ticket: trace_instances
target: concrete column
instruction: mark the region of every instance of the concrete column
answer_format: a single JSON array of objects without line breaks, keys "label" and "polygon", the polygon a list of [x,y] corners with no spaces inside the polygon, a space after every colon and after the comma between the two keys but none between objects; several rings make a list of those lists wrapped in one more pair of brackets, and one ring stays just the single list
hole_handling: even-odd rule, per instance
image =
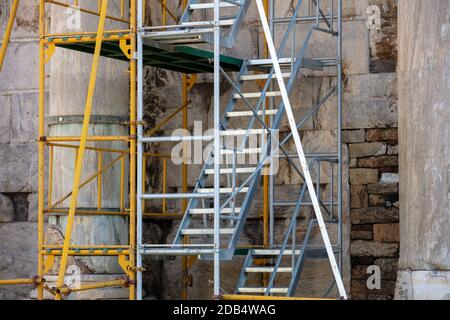
[{"label": "concrete column", "polygon": [[401,236],[399,270],[396,293],[396,299],[450,299],[450,138],[450,2],[446,0],[399,0],[399,65],[398,69],[399,89],[400,200],[400,214]]},{"label": "concrete column", "polygon": [[[49,136],[80,136],[92,63],[92,55],[58,48],[51,62],[50,89],[50,108],[48,122]],[[89,135],[128,135],[128,128],[124,123],[129,117],[129,88],[128,63],[102,58],[99,67]],[[78,216],[75,221],[72,242],[77,245],[114,244],[127,244],[129,235],[127,218],[118,216]],[[75,150],[63,148],[55,148],[54,157],[54,173],[53,200],[55,201],[71,191],[75,165]],[[68,262],[78,266],[83,274],[95,274],[95,276],[83,276],[88,281],[103,281],[123,272],[118,264],[116,257],[78,257]],[[107,210],[118,210],[120,202],[120,188],[121,166],[120,160],[115,166],[102,175],[102,209]],[[69,12],[64,8],[52,6],[51,17],[51,28],[53,33],[96,31],[99,17],[91,15],[81,14],[81,29],[70,29]],[[77,207],[89,209],[97,208],[97,179],[80,190]],[[82,181],[97,172],[98,154],[94,151],[88,151],[85,157],[82,177]],[[62,216],[49,221],[58,226],[60,232],[49,232],[49,239],[60,243],[65,230],[66,217]],[[124,142],[99,142],[88,145],[105,148],[128,149]],[[111,289],[107,295],[87,292],[82,298],[118,298],[122,294],[111,294]],[[108,14],[118,16],[120,12],[120,1],[109,1]],[[126,29],[127,25],[107,20],[106,29]],[[102,156],[103,167],[119,155],[104,152]],[[81,6],[97,11],[97,1],[82,1]],[[70,198],[58,207],[69,208]],[[125,198],[127,207],[128,184],[126,180]],[[126,179],[128,175],[128,169],[126,169]],[[127,160],[124,168],[128,167]]]}]

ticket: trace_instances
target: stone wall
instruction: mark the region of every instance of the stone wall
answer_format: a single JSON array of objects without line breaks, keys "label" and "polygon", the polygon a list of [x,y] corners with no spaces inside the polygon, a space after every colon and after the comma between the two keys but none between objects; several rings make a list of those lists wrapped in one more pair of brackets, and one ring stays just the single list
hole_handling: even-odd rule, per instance
[{"label": "stone wall", "polygon": [[[370,29],[368,46],[370,54],[368,68],[369,72],[362,74],[348,76],[345,88],[344,105],[344,115],[345,121],[344,142],[348,145],[350,159],[349,180],[351,191],[351,260],[352,270],[351,293],[353,299],[392,299],[394,295],[399,249],[399,200],[397,109],[397,82],[396,75],[397,43],[396,39],[397,29],[397,1],[368,1],[367,5],[377,5],[381,12],[381,30]],[[368,289],[367,280],[370,275],[366,269],[373,264],[381,268],[381,287],[378,291]]]},{"label": "stone wall", "polygon": [[[384,299],[393,297],[398,253],[398,207],[396,74],[396,0],[344,0],[344,53],[345,75],[344,110],[344,152],[346,159],[345,182],[345,282],[354,299]],[[22,1],[4,69],[0,75],[0,105],[3,114],[0,120],[0,278],[27,277],[36,273],[36,226],[37,156],[35,139],[37,134],[37,5],[30,1]],[[154,125],[181,105],[181,78],[179,74],[146,68],[146,122]],[[147,268],[145,289],[150,296],[161,298],[180,298],[180,281],[179,276],[181,263],[178,259],[173,261],[146,261]],[[310,151],[323,150],[333,147],[335,131],[335,105],[330,102],[307,124],[302,134]],[[304,75],[293,100],[295,112],[298,117],[331,86],[335,78],[328,74],[309,73]],[[192,102],[189,108],[190,126],[195,121],[202,121],[204,131],[212,124],[211,95],[212,91],[211,76],[201,76],[190,96]],[[261,31],[256,21],[256,8],[252,6],[245,26],[234,49],[228,53],[238,56],[255,58],[262,52]],[[330,276],[327,259],[310,262],[306,267],[300,294],[317,295],[327,286]],[[189,293],[189,298],[210,298],[211,263],[196,264],[192,272],[195,277]],[[146,241],[163,243],[176,229],[176,221],[156,222],[148,221],[145,233]],[[161,163],[151,158],[148,163],[147,185],[155,191],[161,191]],[[374,291],[367,289],[366,282],[368,265],[380,265],[382,272],[382,289]],[[244,232],[243,243],[261,244],[261,224],[252,219]],[[365,9],[375,4],[381,11],[381,30],[367,28],[368,15]],[[298,186],[298,179],[288,174],[277,182],[279,195],[288,194]],[[22,287],[16,289],[0,288],[0,298],[27,297],[30,288]],[[169,166],[169,193],[180,190],[179,168]],[[0,0],[1,30],[4,31],[9,0]],[[240,260],[235,264],[224,264],[223,274],[238,275]],[[278,1],[278,15],[289,13],[289,2]],[[173,129],[180,127],[180,122],[175,121],[164,128],[161,134],[171,134]],[[228,292],[234,288],[236,276],[230,276],[224,284]],[[199,169],[193,168],[189,172],[190,187],[194,185]],[[312,48],[311,54],[322,54],[320,37]],[[147,18],[153,24],[159,24],[159,9]],[[253,217],[261,213],[260,195],[254,207]],[[277,221],[280,231],[288,220],[282,215]],[[153,151],[167,152],[171,146],[156,146]],[[179,204],[169,203],[170,210],[177,212]],[[150,205],[148,211],[160,209],[160,204]],[[177,13],[181,11],[176,6],[176,1],[170,3]],[[224,100],[230,88],[224,85]]]},{"label": "stone wall", "polygon": [[[37,268],[37,156],[37,143],[38,91],[38,3],[34,1],[21,1],[19,6],[10,44],[0,77],[0,182],[0,278],[27,278],[36,274]],[[29,296],[30,287],[22,286],[20,287],[0,287],[0,299],[9,298],[24,298]],[[10,0],[0,0],[0,35],[3,36],[10,10]]]}]

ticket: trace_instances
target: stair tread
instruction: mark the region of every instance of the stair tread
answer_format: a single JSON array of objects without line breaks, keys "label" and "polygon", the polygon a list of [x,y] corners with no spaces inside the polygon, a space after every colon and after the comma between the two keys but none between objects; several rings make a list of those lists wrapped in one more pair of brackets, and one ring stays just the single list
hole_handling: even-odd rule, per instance
[{"label": "stair tread", "polygon": [[[267,289],[267,287],[239,287],[238,289],[239,293],[265,293]],[[288,288],[280,287],[278,288],[271,288],[270,293],[286,293],[288,292]]]},{"label": "stair tread", "polygon": [[[250,273],[250,272],[255,273],[271,273],[274,271],[274,267],[245,267],[245,272]],[[292,271],[292,267],[279,267],[277,270],[278,273],[291,273]]]},{"label": "stair tread", "polygon": [[[184,235],[210,235],[214,234],[214,229],[209,228],[203,229],[193,229],[185,228],[187,229],[182,229],[181,232]],[[220,231],[220,234],[233,234],[235,230],[234,228],[222,228],[218,231]]]}]

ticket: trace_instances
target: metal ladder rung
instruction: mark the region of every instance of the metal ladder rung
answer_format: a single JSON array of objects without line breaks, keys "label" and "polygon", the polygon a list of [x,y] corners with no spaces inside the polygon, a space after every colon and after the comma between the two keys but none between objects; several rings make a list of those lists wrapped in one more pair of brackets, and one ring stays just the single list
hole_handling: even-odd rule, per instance
[{"label": "metal ladder rung", "polygon": [[251,135],[255,135],[268,133],[266,129],[252,129],[250,130],[239,129],[235,130],[230,130],[222,131],[220,132],[221,136],[234,136],[247,135],[247,134]]},{"label": "metal ladder rung", "polygon": [[[245,81],[260,80],[265,80],[269,78],[269,74],[251,74],[249,75],[242,75],[240,78],[241,81]],[[284,73],[282,74],[284,78],[289,78],[291,75],[291,73]],[[274,74],[271,78],[275,80],[276,78]]]},{"label": "metal ladder rung", "polygon": [[[214,233],[214,229],[182,229],[181,232],[184,235],[213,235]],[[220,229],[220,234],[229,235],[233,234],[235,230],[236,229],[230,228],[223,228],[225,229]]]},{"label": "metal ladder rung", "polygon": [[[208,194],[214,193],[214,188],[199,188],[198,191],[199,194],[205,193]],[[238,189],[228,188],[220,188],[220,193],[231,193]],[[248,187],[243,187],[240,191],[240,193],[247,193],[249,189]]]},{"label": "metal ladder rung", "polygon": [[[274,267],[246,267],[245,270],[245,272],[250,273],[273,273],[274,271]],[[292,268],[290,267],[280,267],[277,269],[277,273],[292,273]]]},{"label": "metal ladder rung", "polygon": [[[235,117],[243,117],[252,116],[255,114],[251,111],[234,111],[232,112],[227,112],[226,116],[230,118]],[[259,111],[256,113],[260,116],[265,115],[276,115],[278,111],[279,110],[274,109],[272,110]]]},{"label": "metal ladder rung", "polygon": [[[259,98],[262,96],[262,92],[255,92],[251,93],[242,93],[243,97],[248,99],[251,98]],[[277,91],[269,91],[271,92],[266,92],[265,95],[267,97],[277,97],[281,96],[281,92]],[[239,94],[234,94],[234,99],[242,99],[241,95]]]},{"label": "metal ladder rung", "polygon": [[[241,287],[237,289],[239,293],[258,293],[263,294],[266,292],[267,288],[259,287]],[[270,293],[279,294],[283,294],[288,292],[288,288],[271,288],[270,291]]]},{"label": "metal ladder rung", "polygon": [[[214,208],[199,208],[197,209],[190,209],[189,212],[190,214],[195,215],[214,214]],[[232,208],[225,208],[220,212],[223,214],[229,214],[233,213]],[[240,213],[241,209],[242,208],[235,208],[234,211],[234,213]]]},{"label": "metal ladder rung", "polygon": [[[190,10],[195,10],[210,9],[214,9],[214,3],[201,3],[197,4],[190,4],[189,7]],[[220,8],[225,8],[238,7],[238,5],[232,3],[226,2],[220,2],[219,4]]]},{"label": "metal ladder rung", "polygon": [[[252,173],[255,171],[256,167],[246,167],[242,168],[236,168],[236,172],[237,174],[244,173]],[[220,170],[220,174],[231,174],[234,172],[233,169],[234,168],[221,168]],[[205,174],[210,175],[214,174],[214,169],[206,169],[205,172]]]}]

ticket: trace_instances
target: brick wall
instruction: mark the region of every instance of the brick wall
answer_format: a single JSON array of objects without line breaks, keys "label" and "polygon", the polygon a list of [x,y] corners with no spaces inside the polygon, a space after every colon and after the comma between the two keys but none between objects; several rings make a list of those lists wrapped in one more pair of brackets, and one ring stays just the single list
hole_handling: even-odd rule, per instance
[{"label": "brick wall", "polygon": [[[398,141],[396,128],[388,128],[386,129],[371,129],[351,130],[345,132],[345,142],[349,144],[350,157],[351,219],[352,226],[351,235],[351,256],[352,272],[351,291],[353,299],[392,299],[394,292],[397,268],[399,240],[398,207],[398,164],[397,145]],[[369,290],[366,283],[368,277],[367,268],[371,265],[376,265],[381,268],[381,290]]]}]

